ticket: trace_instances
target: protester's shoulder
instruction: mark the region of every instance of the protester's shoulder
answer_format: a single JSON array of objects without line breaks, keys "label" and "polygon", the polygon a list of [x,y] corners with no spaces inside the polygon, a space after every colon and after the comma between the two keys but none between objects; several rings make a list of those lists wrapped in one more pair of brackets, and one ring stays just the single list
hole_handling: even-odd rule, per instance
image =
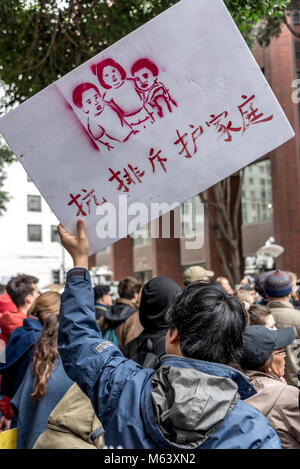
[{"label": "protester's shoulder", "polygon": [[135,324],[141,327],[141,332],[143,329],[140,323],[139,317],[139,313],[138,311],[134,311],[126,320],[125,322],[129,325],[130,324]]},{"label": "protester's shoulder", "polygon": [[299,310],[296,309],[291,306],[291,307],[274,308],[270,307],[271,312],[274,317],[277,327],[286,327],[293,326],[298,330],[300,330],[300,317]]},{"label": "protester's shoulder", "polygon": [[236,430],[240,427],[241,431],[240,437],[245,437],[250,447],[265,448],[281,448],[280,441],[275,431],[271,427],[267,418],[252,406],[245,401],[239,400],[234,408],[228,416],[231,424]]},{"label": "protester's shoulder", "polygon": [[264,429],[268,431],[272,429],[271,428],[267,419],[264,415],[248,403],[240,399],[239,399],[236,405],[229,415],[230,417],[238,420],[241,422],[247,421],[251,423],[251,427],[255,427],[255,431],[261,431],[258,429]]}]

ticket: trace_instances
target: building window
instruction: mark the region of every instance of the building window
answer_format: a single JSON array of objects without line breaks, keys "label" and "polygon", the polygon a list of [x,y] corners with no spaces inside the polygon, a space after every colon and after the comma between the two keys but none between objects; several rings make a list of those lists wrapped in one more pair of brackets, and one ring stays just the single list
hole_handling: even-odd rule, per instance
[{"label": "building window", "polygon": [[[270,160],[266,158],[266,160],[253,164],[245,169],[245,176],[242,191],[242,210],[243,224],[254,223],[271,220],[273,215],[272,194],[272,188],[271,169]],[[254,179],[254,187],[250,183],[250,179]],[[251,170],[251,178],[249,178],[250,168]],[[264,173],[264,177],[260,176]]]},{"label": "building window", "polygon": [[300,60],[300,40],[295,40],[295,48],[296,60]]},{"label": "building window", "polygon": [[27,210],[30,211],[41,212],[41,196],[37,195],[27,195]]},{"label": "building window", "polygon": [[180,208],[181,228],[181,236],[188,238],[193,238],[196,234],[200,230],[204,229],[204,211],[202,202],[199,195],[197,195],[182,204]]},{"label": "building window", "polygon": [[249,184],[253,185],[254,183],[254,182],[253,178],[249,178]]},{"label": "building window", "polygon": [[51,242],[59,242],[60,240],[56,225],[51,225]]},{"label": "building window", "polygon": [[41,242],[42,240],[42,225],[28,225],[28,241],[34,241]]},{"label": "building window", "polygon": [[139,229],[132,235],[134,240],[134,245],[135,247],[139,246],[143,246],[151,244],[151,225],[149,222],[148,224]]},{"label": "building window", "polygon": [[52,279],[53,283],[60,284],[60,270],[52,270]]},{"label": "building window", "polygon": [[300,10],[293,10],[292,13],[292,21],[293,25],[299,25],[300,23]]}]

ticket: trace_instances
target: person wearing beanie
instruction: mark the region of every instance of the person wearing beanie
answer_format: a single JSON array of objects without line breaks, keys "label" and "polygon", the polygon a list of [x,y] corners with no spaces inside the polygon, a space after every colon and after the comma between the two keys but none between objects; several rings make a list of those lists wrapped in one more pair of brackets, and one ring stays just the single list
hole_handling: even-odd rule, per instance
[{"label": "person wearing beanie", "polygon": [[160,359],[165,353],[165,339],[168,328],[166,314],[169,308],[175,300],[176,296],[183,290],[177,284],[167,277],[157,277],[147,282],[143,288],[141,298],[139,313],[140,322],[144,329],[140,335],[126,345],[124,351],[124,355],[128,358],[133,360],[147,368],[156,368],[160,361]]},{"label": "person wearing beanie", "polygon": [[246,327],[243,336],[243,356],[241,361],[241,365],[257,393],[247,399],[247,403],[251,405],[267,417],[271,426],[276,431],[281,441],[282,449],[300,449],[300,415],[298,405],[298,401],[299,391],[293,386],[287,385],[283,377],[285,365],[286,347],[290,345],[295,338],[295,332],[293,328],[284,328],[277,330],[272,330],[260,325]]},{"label": "person wearing beanie", "polygon": [[292,344],[287,346],[287,352],[285,372],[285,379],[289,385],[298,386],[297,373],[300,367],[300,315],[298,310],[296,310],[290,302],[290,297],[292,290],[292,285],[286,272],[278,270],[276,270],[266,277],[264,287],[264,291],[265,295],[268,300],[268,307],[275,320],[276,327],[279,329],[287,327],[293,327],[296,334],[296,339]]}]

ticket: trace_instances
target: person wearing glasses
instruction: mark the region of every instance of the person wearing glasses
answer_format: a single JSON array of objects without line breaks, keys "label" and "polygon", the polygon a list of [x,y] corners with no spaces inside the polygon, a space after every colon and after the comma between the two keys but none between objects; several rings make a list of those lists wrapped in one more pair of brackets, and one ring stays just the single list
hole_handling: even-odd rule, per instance
[{"label": "person wearing glasses", "polygon": [[242,368],[257,392],[246,401],[266,416],[271,426],[278,434],[283,449],[300,449],[300,415],[298,403],[299,391],[296,387],[287,384],[284,378],[284,374],[286,351],[286,347],[292,343],[295,338],[295,333],[293,327],[282,328],[278,330],[272,330],[264,326],[254,325],[245,328],[243,343],[244,353],[241,362]]}]

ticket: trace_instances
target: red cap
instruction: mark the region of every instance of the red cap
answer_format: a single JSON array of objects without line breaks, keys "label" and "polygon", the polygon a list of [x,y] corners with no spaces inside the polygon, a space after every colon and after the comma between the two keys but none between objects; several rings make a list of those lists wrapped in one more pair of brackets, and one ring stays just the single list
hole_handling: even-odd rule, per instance
[{"label": "red cap", "polygon": [[15,304],[13,302],[10,297],[7,293],[2,293],[4,294],[0,295],[0,313],[6,312],[7,311],[12,313],[17,312],[17,308]]}]

